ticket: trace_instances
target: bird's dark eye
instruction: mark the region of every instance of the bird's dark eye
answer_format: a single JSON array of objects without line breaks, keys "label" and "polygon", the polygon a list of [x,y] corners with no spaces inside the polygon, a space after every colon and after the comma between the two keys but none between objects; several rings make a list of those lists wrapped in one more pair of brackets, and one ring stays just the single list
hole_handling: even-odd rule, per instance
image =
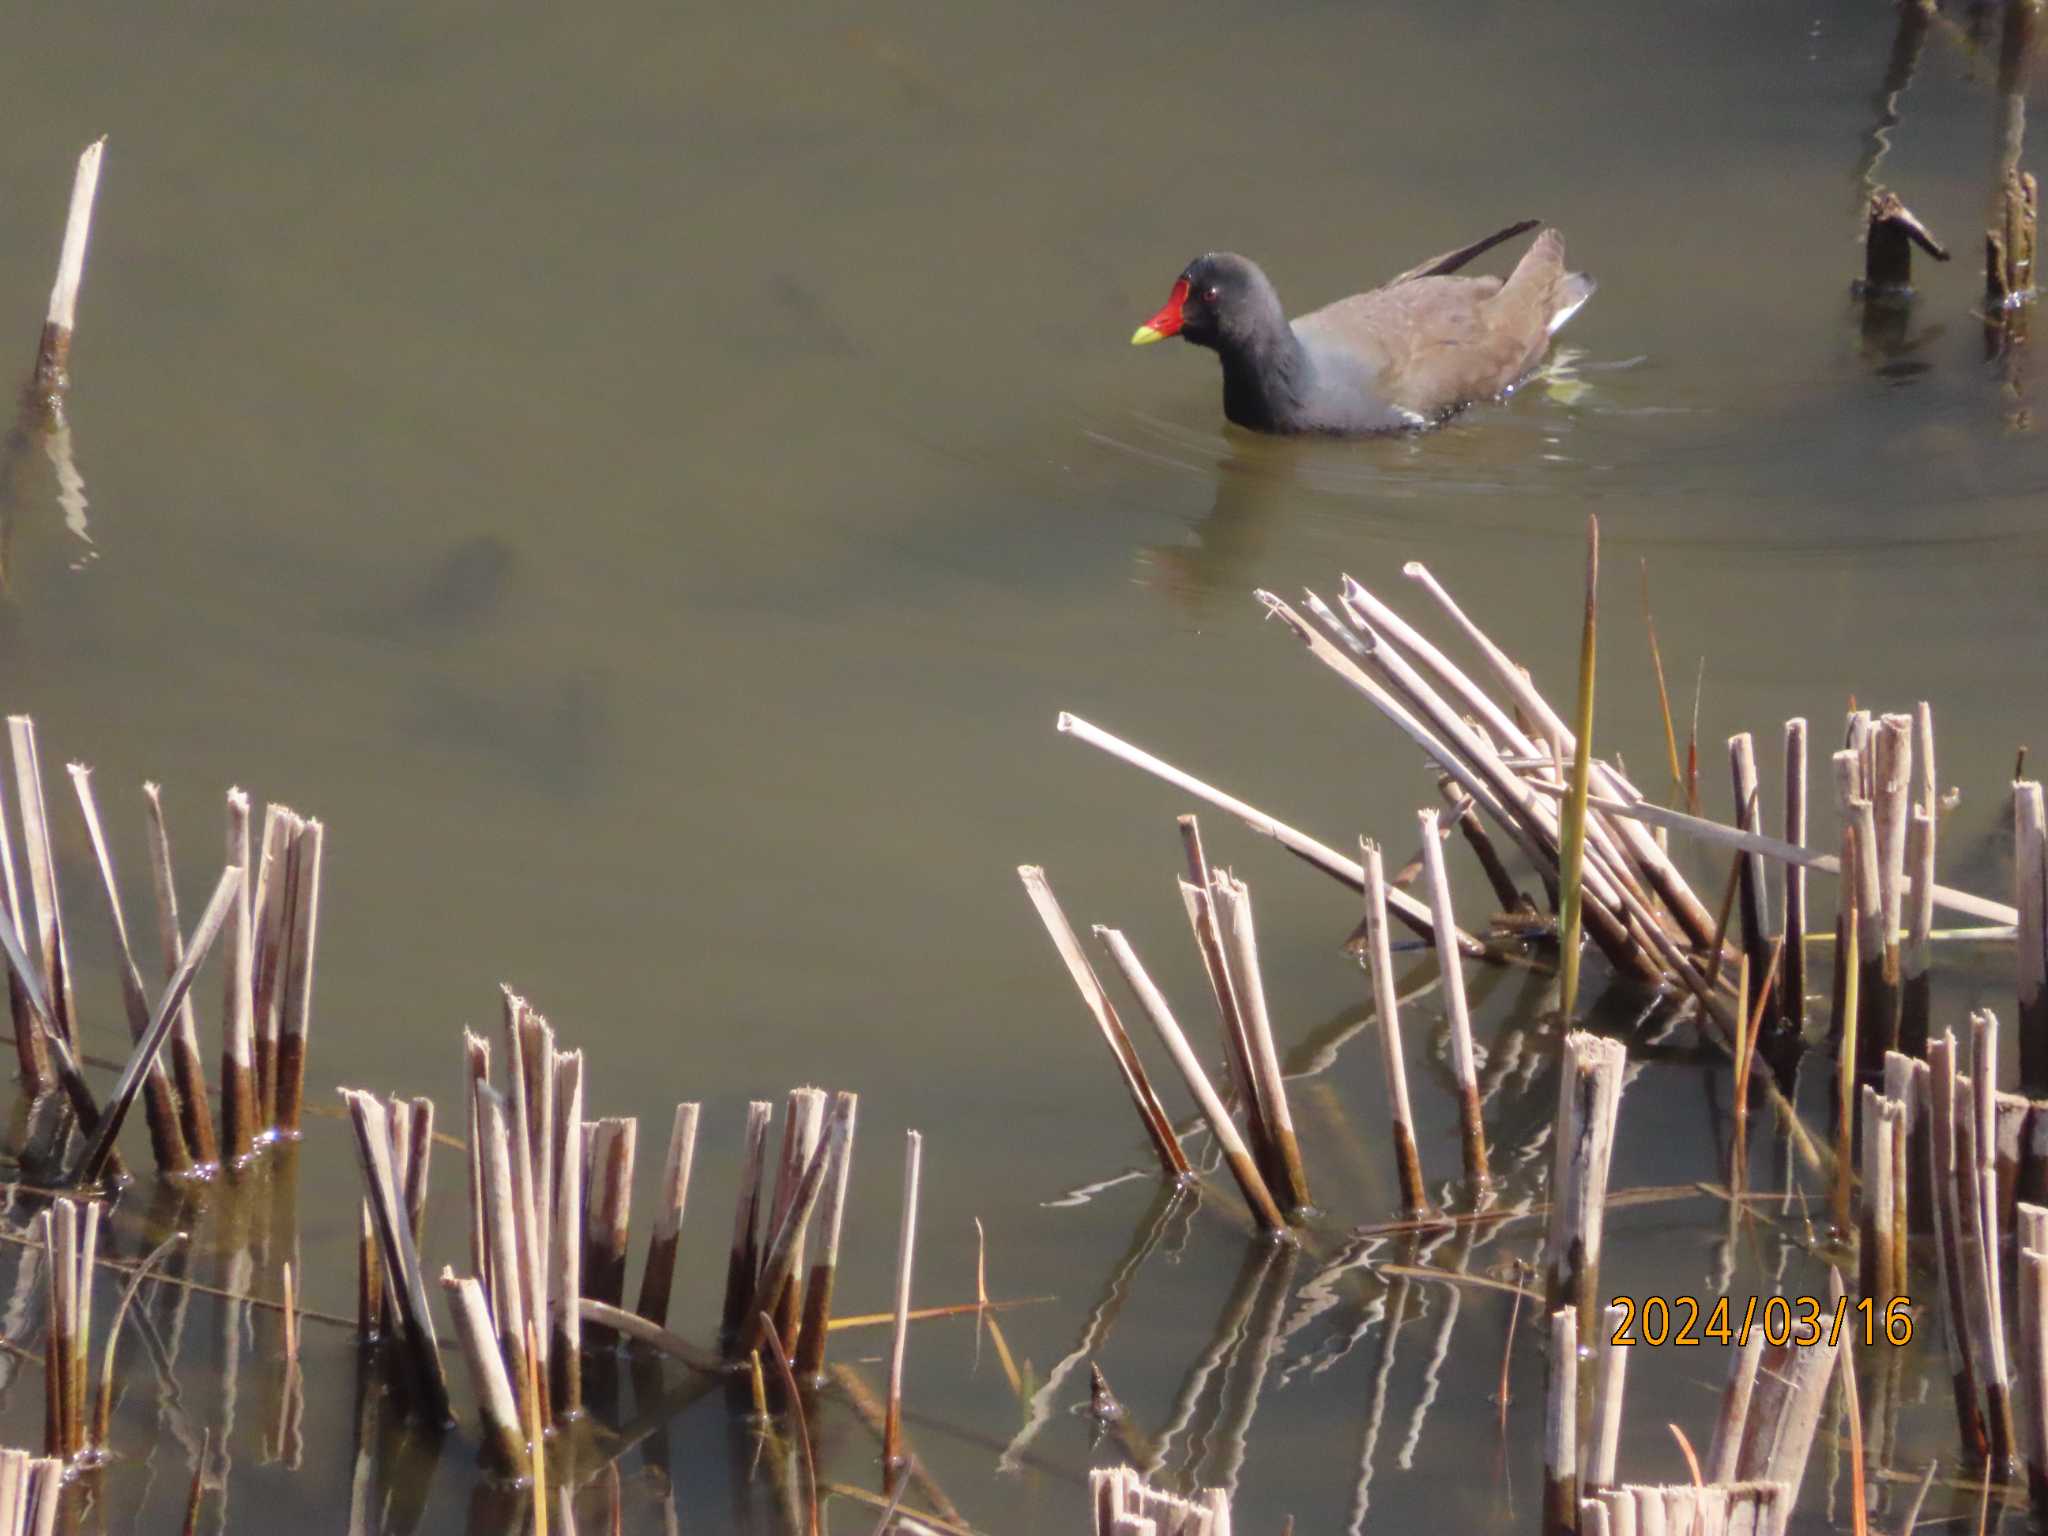
[{"label": "bird's dark eye", "polygon": [[1204,296],[1207,303],[1214,304],[1220,299],[1220,289],[1214,286],[1212,286],[1206,289]]}]

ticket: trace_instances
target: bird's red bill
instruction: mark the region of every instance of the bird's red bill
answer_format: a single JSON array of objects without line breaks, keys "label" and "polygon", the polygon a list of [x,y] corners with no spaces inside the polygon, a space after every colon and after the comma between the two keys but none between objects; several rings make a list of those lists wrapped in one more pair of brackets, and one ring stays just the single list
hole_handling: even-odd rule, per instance
[{"label": "bird's red bill", "polygon": [[1189,294],[1189,283],[1185,277],[1177,280],[1165,305],[1136,331],[1132,339],[1133,345],[1143,345],[1175,335],[1182,329],[1184,306]]}]

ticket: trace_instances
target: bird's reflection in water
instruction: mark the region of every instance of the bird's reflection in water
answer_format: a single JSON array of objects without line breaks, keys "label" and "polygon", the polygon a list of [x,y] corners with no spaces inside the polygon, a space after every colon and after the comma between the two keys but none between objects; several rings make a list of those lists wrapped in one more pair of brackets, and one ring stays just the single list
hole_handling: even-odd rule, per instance
[{"label": "bird's reflection in water", "polygon": [[1191,528],[1191,541],[1142,546],[1136,554],[1140,584],[1156,588],[1176,607],[1192,617],[1206,617],[1219,597],[1240,595],[1263,547],[1267,521],[1292,480],[1288,460],[1273,452],[1270,444],[1267,452],[1233,450],[1215,466],[1213,500],[1209,511]]}]

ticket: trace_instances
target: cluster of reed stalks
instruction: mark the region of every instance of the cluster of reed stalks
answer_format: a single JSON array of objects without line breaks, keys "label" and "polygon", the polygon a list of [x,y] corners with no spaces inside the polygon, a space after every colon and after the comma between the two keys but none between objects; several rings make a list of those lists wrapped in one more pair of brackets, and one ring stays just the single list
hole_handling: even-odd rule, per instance
[{"label": "cluster of reed stalks", "polygon": [[[90,770],[73,763],[68,772],[96,868],[99,901],[114,939],[132,1054],[104,1106],[83,1077],[80,1015],[34,723],[18,715],[8,720],[13,784],[26,876],[25,902],[7,818],[0,817],[0,947],[6,953],[14,1044],[21,1085],[33,1104],[24,1161],[71,1185],[91,1186],[119,1167],[115,1138],[136,1097],[143,1099],[157,1170],[172,1177],[204,1173],[255,1152],[271,1137],[295,1137],[300,1131],[307,1049],[311,1031],[323,828],[278,804],[267,807],[260,851],[249,847],[249,798],[238,789],[227,792],[227,864],[189,937],[181,924],[164,806],[157,785],[143,785],[162,986],[152,995],[133,944]],[[191,989],[198,970],[225,933],[221,1107],[217,1133]]]}]

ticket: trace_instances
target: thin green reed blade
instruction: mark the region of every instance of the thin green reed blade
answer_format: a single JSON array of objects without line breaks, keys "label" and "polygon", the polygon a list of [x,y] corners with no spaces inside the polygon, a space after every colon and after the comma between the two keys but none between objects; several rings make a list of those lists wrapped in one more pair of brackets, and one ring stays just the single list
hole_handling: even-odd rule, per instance
[{"label": "thin green reed blade", "polygon": [[1575,726],[1576,742],[1570,785],[1561,820],[1560,903],[1560,1011],[1568,1022],[1574,1014],[1582,931],[1582,887],[1594,709],[1599,535],[1596,515],[1589,514],[1585,601]]}]

